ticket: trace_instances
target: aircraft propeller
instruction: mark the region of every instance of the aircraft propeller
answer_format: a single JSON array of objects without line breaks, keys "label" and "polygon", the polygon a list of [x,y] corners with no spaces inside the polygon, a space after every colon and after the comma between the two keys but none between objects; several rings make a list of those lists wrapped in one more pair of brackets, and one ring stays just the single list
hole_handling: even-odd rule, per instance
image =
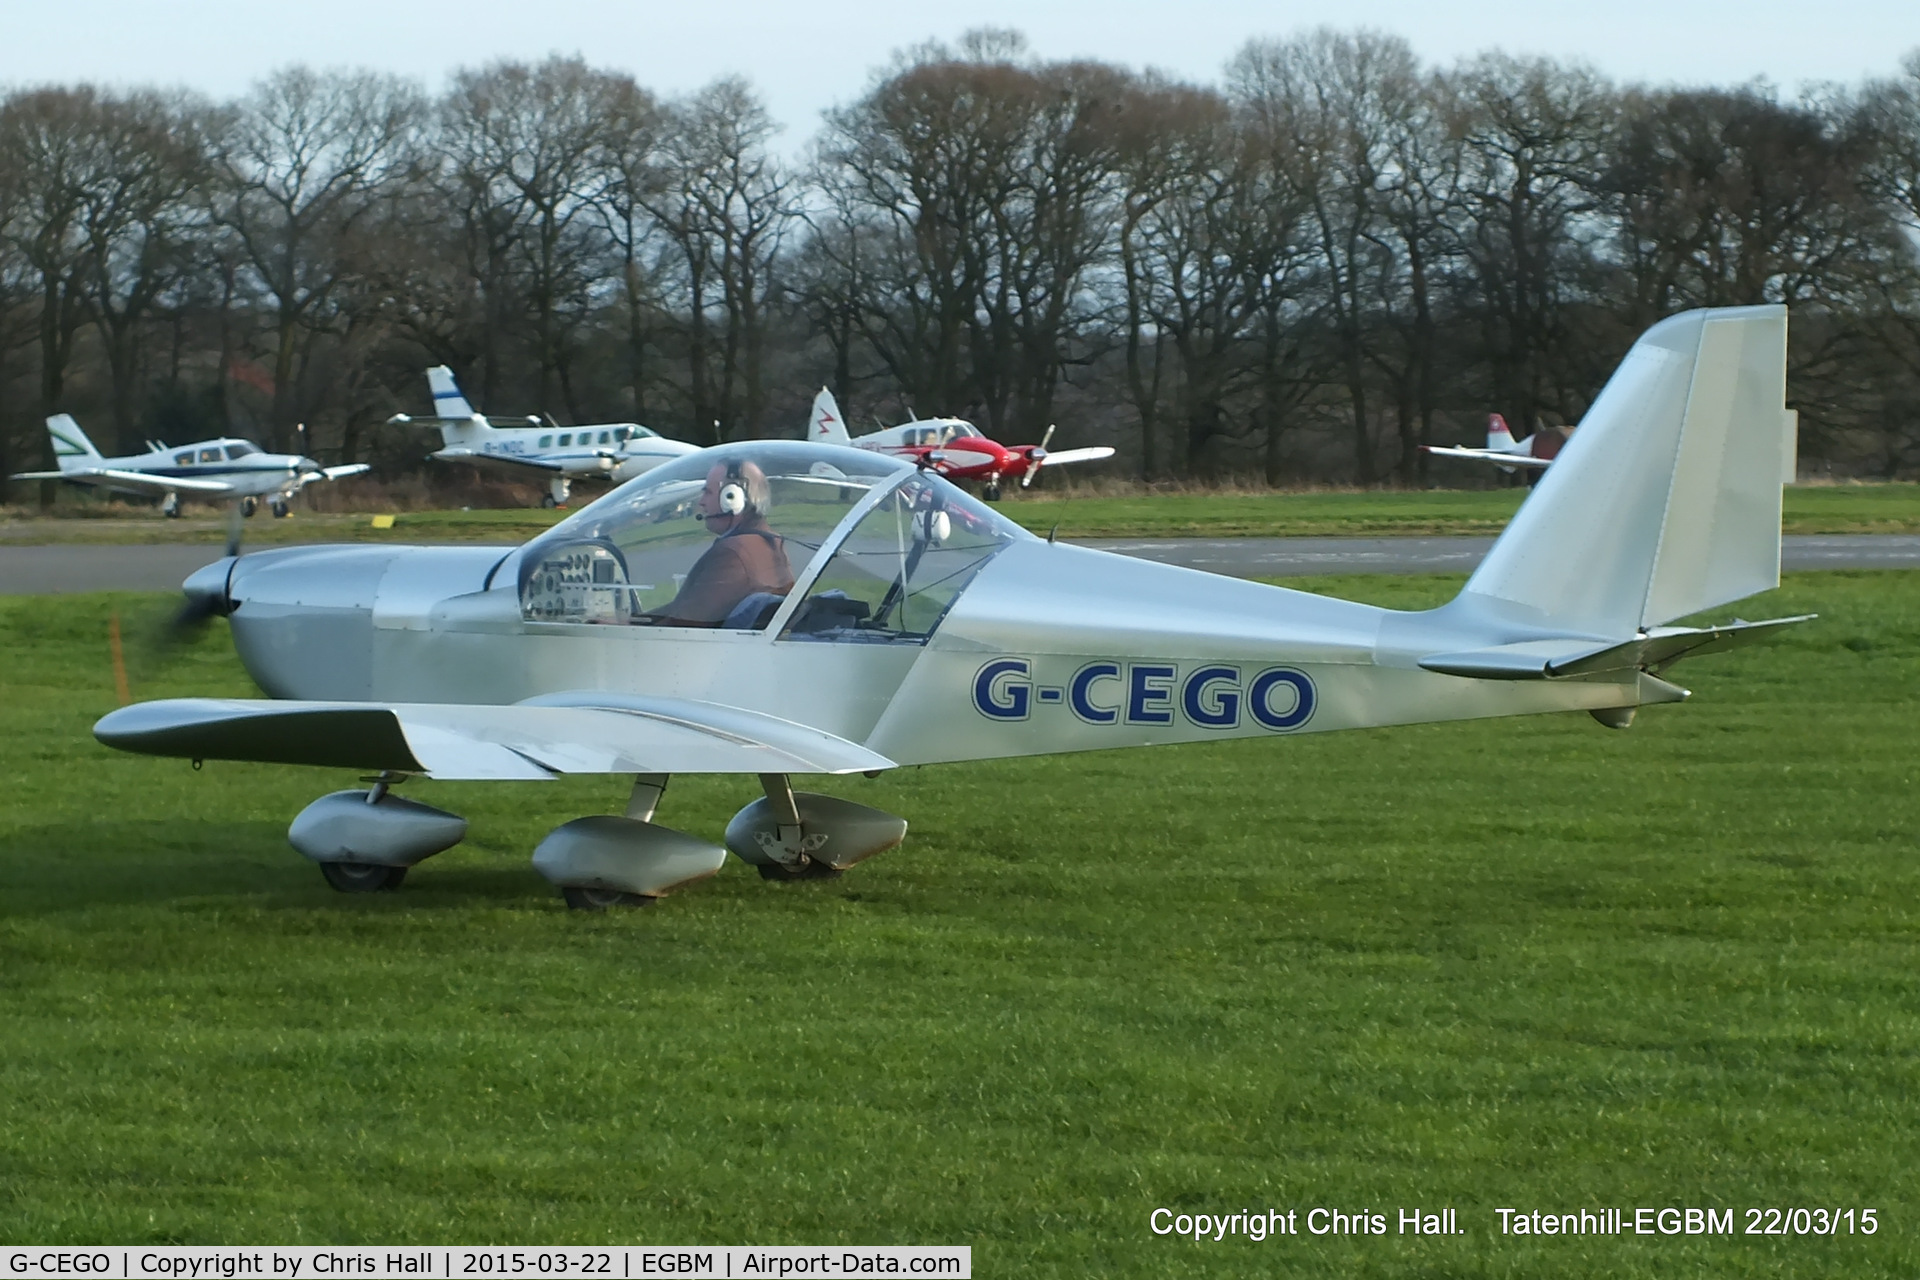
[{"label": "aircraft propeller", "polygon": [[231,609],[227,588],[233,564],[242,554],[244,515],[241,503],[233,502],[229,508],[223,559],[196,572],[182,585],[186,599],[171,617],[162,635],[162,647],[170,650],[192,641],[212,617],[226,615]]},{"label": "aircraft propeller", "polygon": [[1021,488],[1028,488],[1046,456],[1046,447],[1058,424],[1050,424],[1043,434],[1042,441],[1028,454],[1028,465],[1021,479]]}]

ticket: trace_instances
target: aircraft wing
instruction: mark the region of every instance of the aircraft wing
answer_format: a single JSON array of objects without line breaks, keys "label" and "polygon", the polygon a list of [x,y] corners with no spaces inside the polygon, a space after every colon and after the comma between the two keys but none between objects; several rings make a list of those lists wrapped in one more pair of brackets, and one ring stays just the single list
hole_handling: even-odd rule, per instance
[{"label": "aircraft wing", "polygon": [[506,454],[491,454],[464,448],[455,447],[442,449],[430,455],[433,460],[440,461],[502,464],[510,467],[552,474],[562,473],[565,468],[559,463],[545,460]]},{"label": "aircraft wing", "polygon": [[1544,469],[1550,465],[1552,459],[1535,457],[1530,454],[1462,447],[1422,446],[1424,452],[1434,455],[1457,457],[1493,462],[1503,466],[1537,469]]},{"label": "aircraft wing", "polygon": [[95,724],[95,736],[106,745],[131,752],[198,759],[226,759],[416,773],[439,779],[546,779],[569,773],[850,773],[892,768],[894,762],[858,744],[807,726],[722,704],[591,691],[550,695],[511,705],[420,704],[218,699],[174,699],[136,704],[114,711]]},{"label": "aircraft wing", "polygon": [[1114,456],[1115,448],[1102,446],[1081,448],[1047,453],[1041,461],[1042,466],[1055,466],[1064,464],[1102,460]]},{"label": "aircraft wing", "polygon": [[17,480],[62,480],[162,496],[169,492],[219,494],[232,492],[234,487],[226,482],[178,477],[165,477],[149,473],[109,468],[88,468],[65,471],[18,473],[10,478]]}]

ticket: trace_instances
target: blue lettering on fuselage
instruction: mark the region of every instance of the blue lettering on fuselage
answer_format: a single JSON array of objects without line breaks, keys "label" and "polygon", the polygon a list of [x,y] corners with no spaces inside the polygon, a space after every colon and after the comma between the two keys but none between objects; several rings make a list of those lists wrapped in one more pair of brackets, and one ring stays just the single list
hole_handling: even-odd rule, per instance
[{"label": "blue lettering on fuselage", "polygon": [[978,713],[997,721],[1026,721],[1037,707],[1063,704],[1079,720],[1089,725],[1173,725],[1178,718],[1200,728],[1228,730],[1242,727],[1243,719],[1269,731],[1293,731],[1308,722],[1316,709],[1317,693],[1311,677],[1291,667],[1268,667],[1246,676],[1238,665],[1205,662],[1185,669],[1172,662],[1091,661],[1081,665],[1063,685],[1036,683],[1033,659],[998,658],[980,667],[973,681],[972,699]]}]

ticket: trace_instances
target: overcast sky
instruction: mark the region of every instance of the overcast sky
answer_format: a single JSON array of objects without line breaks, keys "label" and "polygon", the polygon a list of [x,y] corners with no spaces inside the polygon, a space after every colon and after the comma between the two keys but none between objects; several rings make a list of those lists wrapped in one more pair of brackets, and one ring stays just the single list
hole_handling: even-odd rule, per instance
[{"label": "overcast sky", "polygon": [[855,98],[894,50],[984,25],[1016,27],[1042,58],[1091,57],[1133,67],[1153,66],[1191,81],[1214,82],[1223,63],[1251,36],[1283,35],[1324,22],[1400,33],[1428,63],[1442,64],[1487,48],[1583,59],[1616,80],[1726,85],[1763,77],[1788,90],[1804,82],[1892,75],[1904,54],[1920,47],[1920,0],[1444,0],[1346,0],[1328,6],[1225,0],[975,0],[937,7],[890,0],[682,0],[650,4],[616,0],[464,0],[457,4],[436,0],[77,0],[21,2],[0,9],[0,86],[40,83],[183,84],[219,98],[236,95],[263,73],[287,63],[366,66],[412,75],[436,90],[449,70],[506,57],[535,60],[551,52],[582,55],[595,66],[626,71],[659,94],[674,95],[731,72],[746,75],[787,130],[783,145],[796,147],[815,131],[821,109]]}]

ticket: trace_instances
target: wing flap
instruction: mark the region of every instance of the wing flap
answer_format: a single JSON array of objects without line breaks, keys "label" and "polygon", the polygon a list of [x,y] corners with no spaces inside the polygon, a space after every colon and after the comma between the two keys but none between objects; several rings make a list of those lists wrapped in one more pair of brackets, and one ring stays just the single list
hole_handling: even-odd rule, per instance
[{"label": "wing flap", "polygon": [[264,700],[179,699],[137,704],[111,713],[96,724],[95,735],[104,745],[139,753],[203,759],[226,759],[416,773],[444,779],[542,779],[572,773],[846,773],[891,768],[894,762],[851,741],[793,722],[712,703],[587,692],[510,705],[324,703]]}]

